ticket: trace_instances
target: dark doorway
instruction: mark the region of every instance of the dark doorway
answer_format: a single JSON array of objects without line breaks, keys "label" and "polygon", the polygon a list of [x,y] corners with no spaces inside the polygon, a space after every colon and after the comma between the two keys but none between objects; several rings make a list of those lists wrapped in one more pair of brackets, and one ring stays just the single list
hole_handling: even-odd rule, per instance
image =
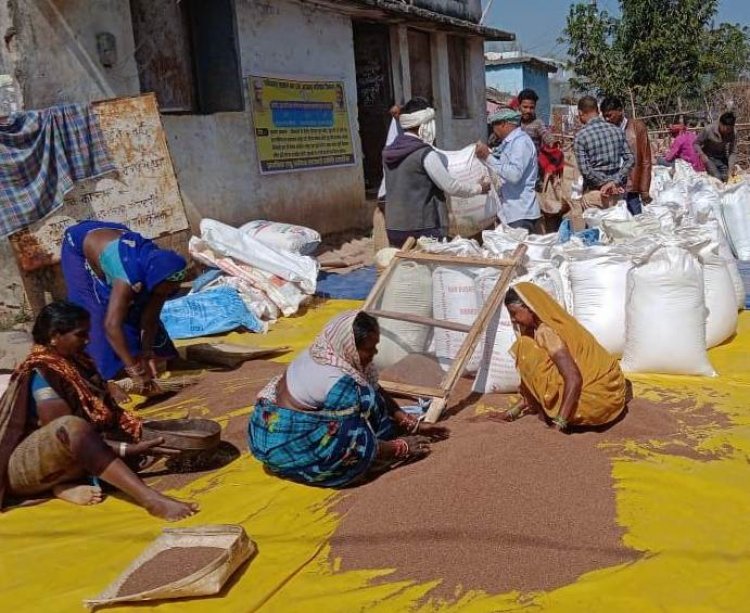
[{"label": "dark doorway", "polygon": [[369,23],[355,22],[353,26],[359,127],[359,132],[362,145],[365,187],[368,192],[376,192],[382,179],[382,150],[385,144],[390,121],[389,108],[394,103],[390,56],[390,38],[388,26]]}]

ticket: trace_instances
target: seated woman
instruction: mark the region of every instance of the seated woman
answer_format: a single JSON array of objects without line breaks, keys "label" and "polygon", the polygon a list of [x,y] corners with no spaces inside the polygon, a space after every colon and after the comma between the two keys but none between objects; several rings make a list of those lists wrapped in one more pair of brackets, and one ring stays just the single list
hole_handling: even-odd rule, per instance
[{"label": "seated woman", "polygon": [[447,429],[426,424],[402,411],[377,382],[377,373],[372,363],[379,340],[379,327],[376,319],[364,312],[348,312],[332,320],[311,346],[290,364],[284,375],[274,378],[260,394],[249,424],[249,446],[254,456],[276,475],[311,485],[330,487],[346,486],[359,480],[374,468],[400,461],[420,458],[429,453],[431,442],[448,437]]},{"label": "seated woman", "polygon": [[506,419],[512,420],[528,413],[538,413],[562,431],[571,426],[600,426],[611,422],[619,417],[626,405],[626,381],[617,359],[608,353],[583,326],[542,289],[530,283],[520,283],[507,292],[505,300],[511,319],[521,335],[511,349],[520,374],[522,403],[506,412]]},{"label": "seated woman", "polygon": [[80,222],[68,228],[64,235],[61,257],[61,265],[68,291],[68,299],[90,312],[93,333],[87,351],[94,361],[98,370],[106,380],[115,379],[124,370],[135,383],[146,390],[152,389],[157,367],[155,358],[167,359],[178,355],[160,320],[160,313],[167,298],[177,290],[186,273],[186,261],[175,252],[158,248],[153,242],[117,223],[93,220]]},{"label": "seated woman", "polygon": [[148,487],[128,465],[138,465],[145,455],[167,454],[157,447],[165,441],[158,439],[140,442],[141,421],[115,404],[90,359],[84,352],[89,337],[90,319],[86,310],[74,304],[61,301],[46,305],[37,318],[32,333],[36,344],[24,362],[16,369],[0,402],[0,509],[4,493],[16,498],[36,497],[47,492],[72,503],[86,505],[102,502],[102,492],[98,486],[81,484],[88,476],[101,479],[118,488],[153,515],[172,521],[193,515],[198,509],[196,504],[183,502],[165,496]]}]

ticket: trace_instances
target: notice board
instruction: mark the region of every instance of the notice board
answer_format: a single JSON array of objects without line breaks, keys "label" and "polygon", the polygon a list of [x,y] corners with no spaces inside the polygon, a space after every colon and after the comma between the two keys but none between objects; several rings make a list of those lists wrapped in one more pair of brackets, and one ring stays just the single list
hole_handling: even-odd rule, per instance
[{"label": "notice board", "polygon": [[248,81],[248,95],[251,103],[256,145],[261,174],[265,174],[341,166],[353,165],[355,160],[343,81],[307,80],[297,80],[263,76],[249,76]]},{"label": "notice board", "polygon": [[58,263],[64,230],[79,221],[91,219],[119,222],[148,238],[157,239],[189,229],[154,93],[140,96],[114,99],[93,103],[92,107],[98,119],[111,159],[118,171],[101,178],[79,182],[66,197],[63,205],[44,219],[11,236],[10,240],[22,272],[34,271]]}]

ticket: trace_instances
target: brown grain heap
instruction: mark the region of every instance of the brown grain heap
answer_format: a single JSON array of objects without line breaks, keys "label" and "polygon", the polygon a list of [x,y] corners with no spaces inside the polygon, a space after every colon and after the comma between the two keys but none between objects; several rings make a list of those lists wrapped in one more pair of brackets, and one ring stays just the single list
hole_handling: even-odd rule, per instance
[{"label": "brown grain heap", "polygon": [[189,576],[207,565],[219,557],[225,550],[218,547],[198,547],[174,547],[162,551],[138,568],[127,578],[118,591],[117,597],[133,595],[159,588]]}]

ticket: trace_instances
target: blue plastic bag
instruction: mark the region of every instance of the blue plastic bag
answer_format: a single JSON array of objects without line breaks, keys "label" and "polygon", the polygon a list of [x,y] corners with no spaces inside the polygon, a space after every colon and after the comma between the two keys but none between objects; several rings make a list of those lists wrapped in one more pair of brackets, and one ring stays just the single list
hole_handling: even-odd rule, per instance
[{"label": "blue plastic bag", "polygon": [[167,301],[161,311],[161,320],[172,339],[184,339],[222,333],[242,327],[254,332],[264,332],[264,326],[253,313],[249,311],[235,289],[226,285]]},{"label": "blue plastic bag", "polygon": [[558,231],[558,243],[561,244],[567,243],[573,237],[579,238],[583,242],[585,246],[599,245],[600,233],[599,229],[588,229],[578,232],[573,232],[570,219],[564,219],[561,224]]}]

